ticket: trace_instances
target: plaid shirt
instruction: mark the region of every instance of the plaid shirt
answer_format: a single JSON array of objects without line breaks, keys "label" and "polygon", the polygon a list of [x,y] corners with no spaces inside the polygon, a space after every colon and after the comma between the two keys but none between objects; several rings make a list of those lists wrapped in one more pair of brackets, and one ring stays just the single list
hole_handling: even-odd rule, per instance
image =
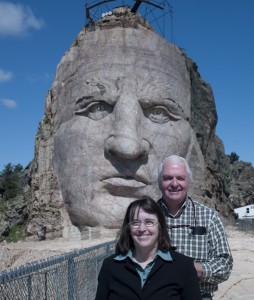
[{"label": "plaid shirt", "polygon": [[[212,209],[204,205],[192,200],[188,197],[184,203],[180,211],[174,216],[170,215],[166,206],[161,199],[158,201],[166,217],[169,229],[169,234],[172,245],[176,247],[178,252],[195,259],[195,261],[201,262],[203,267],[203,274],[200,283],[201,293],[212,293],[218,289],[218,284],[228,279],[233,266],[233,259],[229,247],[222,222],[216,212]],[[206,227],[206,234],[202,235],[193,235],[191,226],[202,226]],[[196,225],[195,222],[195,214],[196,216]],[[185,225],[190,225],[189,227]],[[173,228],[172,226],[177,226]]]}]

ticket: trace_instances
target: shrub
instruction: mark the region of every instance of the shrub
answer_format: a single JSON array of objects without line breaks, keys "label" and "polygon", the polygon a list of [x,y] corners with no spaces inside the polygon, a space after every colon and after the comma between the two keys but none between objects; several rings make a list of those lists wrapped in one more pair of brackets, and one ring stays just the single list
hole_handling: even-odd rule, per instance
[{"label": "shrub", "polygon": [[21,240],[25,240],[25,234],[24,230],[21,225],[17,225],[13,227],[12,227],[10,231],[8,237],[7,235],[6,240],[8,243],[12,242],[16,242]]},{"label": "shrub", "polygon": [[230,164],[232,164],[236,161],[239,161],[239,155],[234,152],[231,152],[230,156],[229,154]]}]

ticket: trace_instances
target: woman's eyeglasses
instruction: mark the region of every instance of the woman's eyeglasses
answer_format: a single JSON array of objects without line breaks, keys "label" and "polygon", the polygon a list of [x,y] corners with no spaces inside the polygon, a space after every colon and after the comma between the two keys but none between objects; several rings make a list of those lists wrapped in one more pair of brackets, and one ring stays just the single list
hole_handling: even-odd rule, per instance
[{"label": "woman's eyeglasses", "polygon": [[144,227],[152,227],[158,223],[158,221],[156,220],[151,219],[147,219],[143,221],[133,221],[129,223],[129,225],[130,227],[135,229],[140,227],[142,223],[146,226]]}]

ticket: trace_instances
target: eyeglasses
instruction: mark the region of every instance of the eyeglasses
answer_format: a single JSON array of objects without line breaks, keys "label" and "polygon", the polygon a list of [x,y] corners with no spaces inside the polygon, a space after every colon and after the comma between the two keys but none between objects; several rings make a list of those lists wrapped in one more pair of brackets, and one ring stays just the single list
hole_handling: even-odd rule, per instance
[{"label": "eyeglasses", "polygon": [[170,229],[178,228],[182,228],[186,227],[191,229],[191,234],[194,235],[204,235],[208,232],[207,231],[206,227],[202,226],[195,226],[179,224],[180,225],[167,225],[167,228]]},{"label": "eyeglasses", "polygon": [[144,227],[152,227],[158,223],[158,221],[153,219],[147,219],[143,221],[138,221],[138,220],[130,222],[129,225],[130,227],[135,229],[140,227],[142,223],[146,226]]}]

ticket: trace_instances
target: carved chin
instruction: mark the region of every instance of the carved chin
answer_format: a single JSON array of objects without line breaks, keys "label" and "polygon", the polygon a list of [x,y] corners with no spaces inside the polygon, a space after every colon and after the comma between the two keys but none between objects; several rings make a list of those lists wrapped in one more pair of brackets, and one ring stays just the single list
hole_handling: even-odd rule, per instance
[{"label": "carved chin", "polygon": [[82,226],[84,225],[94,227],[100,225],[98,221],[94,218],[94,214],[89,216],[87,213],[87,211],[85,211],[80,208],[73,208],[67,205],[65,205],[71,221],[73,225],[78,226]]}]

